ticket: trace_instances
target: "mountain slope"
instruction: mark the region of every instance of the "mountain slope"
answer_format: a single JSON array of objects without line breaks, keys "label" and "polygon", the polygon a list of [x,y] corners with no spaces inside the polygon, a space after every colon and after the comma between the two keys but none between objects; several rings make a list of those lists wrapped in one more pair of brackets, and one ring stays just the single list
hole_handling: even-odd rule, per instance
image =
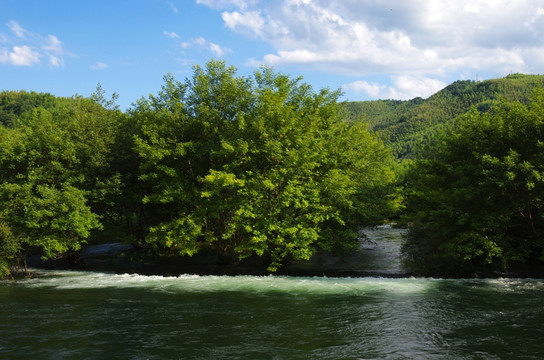
[{"label": "mountain slope", "polygon": [[526,103],[531,96],[534,87],[544,87],[544,75],[511,74],[503,78],[481,81],[461,80],[453,83],[426,99],[416,98],[408,101],[392,100],[384,100],[353,102],[345,102],[341,104],[343,116],[349,121],[358,121],[364,118],[369,124],[370,128],[377,133],[399,158],[410,158],[422,145],[430,140],[439,131],[450,124],[458,116],[465,113],[474,107],[481,111],[485,111],[495,102],[501,99]]}]

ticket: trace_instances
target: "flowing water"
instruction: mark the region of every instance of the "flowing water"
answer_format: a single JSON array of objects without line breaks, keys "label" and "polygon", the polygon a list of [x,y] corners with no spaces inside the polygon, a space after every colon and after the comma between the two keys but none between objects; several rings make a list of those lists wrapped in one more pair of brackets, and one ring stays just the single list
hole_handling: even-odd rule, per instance
[{"label": "flowing water", "polygon": [[544,281],[515,279],[484,280],[480,279],[448,280],[417,278],[392,279],[380,278],[347,278],[256,276],[207,276],[185,275],[169,277],[62,271],[42,271],[29,280],[0,283],[0,359],[540,359],[544,358]]}]

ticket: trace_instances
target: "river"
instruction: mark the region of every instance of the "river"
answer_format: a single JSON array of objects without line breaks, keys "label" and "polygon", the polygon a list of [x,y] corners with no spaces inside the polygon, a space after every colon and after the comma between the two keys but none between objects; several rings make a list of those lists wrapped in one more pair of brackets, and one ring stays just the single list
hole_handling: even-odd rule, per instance
[{"label": "river", "polygon": [[38,271],[32,279],[0,283],[0,359],[540,359],[544,358],[544,281],[527,279],[460,279],[452,280],[421,278],[340,278],[273,276],[209,276],[183,275],[172,277],[65,271]]}]

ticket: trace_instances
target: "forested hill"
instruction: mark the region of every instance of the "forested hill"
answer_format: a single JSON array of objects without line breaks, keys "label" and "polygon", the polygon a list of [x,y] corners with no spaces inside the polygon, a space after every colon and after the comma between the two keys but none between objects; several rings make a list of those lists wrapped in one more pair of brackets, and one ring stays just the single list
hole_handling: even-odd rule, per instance
[{"label": "forested hill", "polygon": [[544,75],[511,74],[503,78],[482,81],[460,80],[453,83],[426,99],[416,98],[407,101],[395,100],[384,100],[353,102],[346,102],[342,103],[344,115],[348,121],[356,121],[365,118],[371,127],[393,150],[398,158],[411,158],[419,147],[427,142],[442,129],[450,124],[457,116],[465,113],[474,107],[481,111],[485,111],[494,103],[500,100],[528,102],[535,87],[544,87]]}]

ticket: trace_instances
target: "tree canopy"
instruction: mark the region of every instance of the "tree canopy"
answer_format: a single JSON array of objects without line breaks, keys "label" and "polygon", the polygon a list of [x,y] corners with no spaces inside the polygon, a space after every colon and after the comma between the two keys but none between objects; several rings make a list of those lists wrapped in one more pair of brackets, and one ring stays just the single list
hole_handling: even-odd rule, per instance
[{"label": "tree canopy", "polygon": [[49,100],[22,112],[9,123],[9,127],[0,127],[0,237],[0,272],[5,275],[9,270],[9,263],[22,257],[31,249],[39,249],[45,258],[51,258],[70,251],[79,249],[94,229],[101,228],[99,211],[103,209],[105,197],[118,185],[109,165],[112,157],[111,147],[115,139],[114,132],[116,127],[114,114],[107,111],[94,101],[78,97],[69,99],[63,98],[51,98],[35,94],[16,94],[15,98],[24,99],[23,103],[32,102],[33,96]]},{"label": "tree canopy", "polygon": [[186,256],[215,254],[223,264],[233,264],[249,257],[259,257],[272,273],[291,260],[309,259],[319,248],[342,255],[356,248],[360,228],[397,216],[402,207],[411,227],[403,249],[406,261],[420,274],[471,274],[480,269],[507,269],[522,263],[544,263],[544,145],[544,94],[540,89],[529,102],[528,92],[544,83],[544,77],[514,74],[502,79],[479,82],[465,80],[453,83],[428,99],[384,100],[361,103],[339,103],[340,91],[315,90],[300,78],[294,78],[264,67],[249,75],[240,75],[236,68],[214,59],[203,66],[194,66],[192,75],[181,82],[168,73],[159,93],[142,98],[123,114],[115,103],[116,93],[108,100],[100,84],[89,98],[78,96],[65,98],[25,91],[0,92],[0,277],[8,276],[28,253],[40,253],[46,260],[77,252],[84,243],[123,241],[157,256]]},{"label": "tree canopy", "polygon": [[324,89],[316,93],[303,81],[262,68],[251,77],[237,76],[236,69],[221,62],[212,61],[203,68],[195,66],[193,77],[182,83],[169,76],[165,77],[165,84],[159,94],[139,101],[130,114],[141,125],[142,133],[136,139],[136,150],[141,158],[140,178],[150,189],[143,201],[156,206],[154,223],[147,238],[148,243],[189,255],[211,249],[228,263],[253,255],[269,258],[269,270],[275,270],[287,259],[309,259],[317,247],[343,252],[351,249],[355,243],[359,226],[384,219],[391,208],[390,194],[393,177],[387,166],[391,158],[385,147],[366,131],[363,124],[348,124],[340,120],[336,103],[339,93]]},{"label": "tree canopy", "polygon": [[537,91],[530,104],[502,102],[484,113],[474,110],[458,119],[456,127],[444,132],[434,144],[430,146],[414,164],[408,174],[407,199],[407,210],[414,225],[405,246],[405,252],[411,264],[422,272],[447,273],[461,273],[486,268],[506,270],[514,264],[542,259],[544,247],[544,149],[542,141],[544,137],[544,99],[542,91]]},{"label": "tree canopy", "polygon": [[141,99],[123,115],[115,104],[116,93],[109,101],[100,85],[91,97],[57,98],[47,94],[5,92],[0,95],[0,269],[5,276],[14,263],[23,259],[28,252],[40,251],[44,258],[54,258],[78,249],[86,242],[123,240],[162,254],[193,255],[199,252],[213,252],[225,263],[232,263],[251,256],[261,257],[273,272],[285,262],[294,259],[307,259],[319,248],[344,253],[356,246],[360,226],[379,222],[388,217],[395,206],[394,177],[390,168],[392,157],[388,149],[367,130],[364,123],[346,123],[340,115],[337,102],[340,92],[326,89],[315,91],[300,79],[277,73],[264,67],[250,76],[239,76],[236,69],[220,61],[211,61],[203,67],[195,66],[192,76],[181,82],[168,74],[158,94]]}]

